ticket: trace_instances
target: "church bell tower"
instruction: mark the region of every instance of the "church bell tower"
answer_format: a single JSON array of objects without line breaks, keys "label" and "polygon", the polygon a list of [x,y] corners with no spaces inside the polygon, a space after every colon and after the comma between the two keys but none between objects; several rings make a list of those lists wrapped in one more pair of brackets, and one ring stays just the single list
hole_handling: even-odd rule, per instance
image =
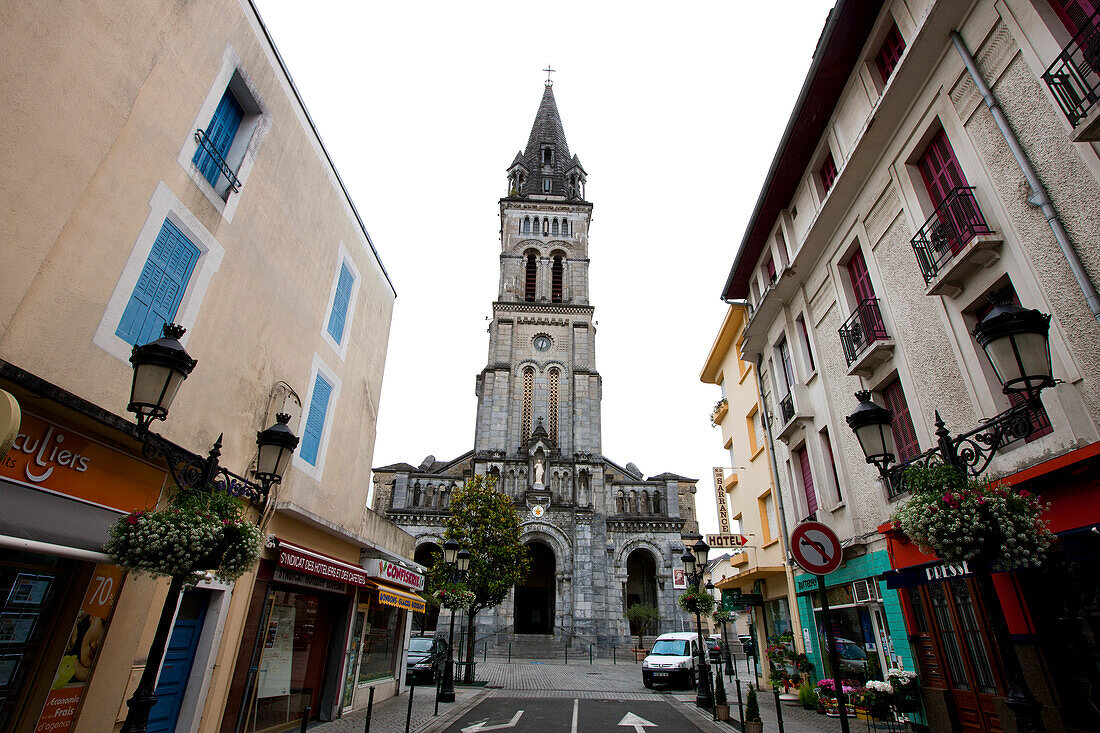
[{"label": "church bell tower", "polygon": [[[500,475],[502,489],[519,497],[525,489],[548,493],[550,464],[565,465],[601,453],[601,377],[596,370],[593,308],[590,303],[588,235],[593,206],[584,197],[586,174],[577,156],[570,153],[551,85],[548,81],[525,148],[518,153],[508,169],[507,195],[500,200],[501,240],[499,286],[491,323],[488,363],[477,378],[478,405],[474,457],[512,461],[525,460],[527,476]],[[557,502],[573,504],[572,485],[567,496],[547,496]],[[583,505],[591,499],[583,495]]]}]

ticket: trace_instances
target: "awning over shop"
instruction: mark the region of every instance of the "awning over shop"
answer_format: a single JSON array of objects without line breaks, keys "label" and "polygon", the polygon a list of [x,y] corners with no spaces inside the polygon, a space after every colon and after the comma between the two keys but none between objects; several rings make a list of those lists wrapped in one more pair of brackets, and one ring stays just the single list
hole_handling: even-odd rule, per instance
[{"label": "awning over shop", "polygon": [[714,586],[720,589],[743,589],[747,585],[751,585],[757,581],[785,573],[785,568],[782,566],[756,566],[747,569],[734,576],[721,579]]},{"label": "awning over shop", "polygon": [[380,603],[401,609],[419,613],[424,613],[426,609],[426,602],[418,595],[402,591],[391,587],[385,586],[378,584],[378,598]]},{"label": "awning over shop", "polygon": [[302,573],[343,583],[364,587],[370,586],[365,570],[358,566],[295,544],[277,537],[277,561],[280,566]]}]

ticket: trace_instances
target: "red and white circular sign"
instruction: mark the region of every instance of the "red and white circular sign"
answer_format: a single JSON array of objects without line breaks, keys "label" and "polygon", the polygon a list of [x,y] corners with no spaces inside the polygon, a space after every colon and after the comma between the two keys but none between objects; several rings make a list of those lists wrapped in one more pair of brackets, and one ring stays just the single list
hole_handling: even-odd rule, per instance
[{"label": "red and white circular sign", "polygon": [[790,546],[791,551],[798,564],[809,573],[817,575],[826,575],[836,570],[842,562],[842,551],[840,541],[836,534],[826,525],[812,521],[799,524],[792,532]]}]

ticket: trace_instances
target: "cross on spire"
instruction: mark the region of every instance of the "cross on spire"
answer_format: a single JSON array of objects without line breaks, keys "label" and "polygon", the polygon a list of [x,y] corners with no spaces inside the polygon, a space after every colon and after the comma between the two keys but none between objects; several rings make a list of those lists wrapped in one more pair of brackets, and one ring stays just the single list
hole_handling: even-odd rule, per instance
[{"label": "cross on spire", "polygon": [[547,78],[546,83],[545,81],[546,86],[552,86],[552,80],[550,75],[557,70],[552,69],[549,64],[547,68],[543,69],[543,71],[547,72]]}]

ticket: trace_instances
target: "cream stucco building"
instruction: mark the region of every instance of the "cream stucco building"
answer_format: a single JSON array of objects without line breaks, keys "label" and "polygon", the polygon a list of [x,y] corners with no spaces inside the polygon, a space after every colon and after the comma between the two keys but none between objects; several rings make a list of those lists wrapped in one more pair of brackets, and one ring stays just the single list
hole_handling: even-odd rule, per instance
[{"label": "cream stucco building", "polygon": [[[859,2],[839,1],[832,11],[721,295],[748,305],[739,353],[758,367],[788,530],[807,517],[829,524],[843,540],[844,564],[827,578],[845,674],[879,678],[887,665],[918,663],[931,730],[996,730],[1009,724],[1005,654],[1015,652],[1047,729],[1094,730],[1100,723],[1087,692],[1100,668],[1089,621],[1097,612],[1094,576],[1100,500],[1096,493],[1100,383],[1100,305],[1095,284],[1100,278],[1100,165],[1096,129],[1100,20],[1095,3],[1072,0],[899,0]],[[1042,409],[1029,411],[1030,432],[995,439],[997,453],[983,475],[1024,487],[1050,501],[1049,524],[1059,537],[1042,569],[996,577],[1015,650],[997,649],[968,568],[950,567],[891,536],[884,522],[906,499],[904,485],[880,481],[845,422],[861,389],[892,411],[897,460],[904,463],[937,445],[937,415],[953,436],[968,432],[1012,406],[971,331],[989,311],[988,296],[994,293],[1049,315],[1054,386],[1042,393]],[[809,654],[822,673],[822,624],[812,576],[799,573],[794,580]]]},{"label": "cream stucco building", "polygon": [[[166,320],[186,327],[183,345],[199,361],[156,433],[185,450],[204,456],[221,434],[221,466],[250,477],[257,433],[285,411],[301,443],[283,483],[251,508],[270,540],[258,568],[231,584],[208,581],[186,592],[179,606],[159,687],[155,730],[241,731],[292,725],[305,706],[326,720],[362,702],[371,684],[384,696],[399,691],[408,618],[379,599],[379,563],[401,563],[412,554],[412,537],[366,508],[375,424],[396,290],[254,6],[246,0],[206,0],[188,3],[138,2],[110,7],[67,3],[18,3],[7,6],[0,34],[3,63],[0,163],[0,257],[0,386],[21,403],[21,432],[0,467],[0,612],[21,622],[5,646],[0,684],[0,729],[19,731],[70,728],[78,733],[116,729],[144,664],[168,583],[121,573],[101,551],[107,526],[120,515],[162,503],[172,484],[162,458],[144,452],[127,409],[131,347],[157,338]],[[291,570],[286,557],[311,557],[313,573]]]}]

